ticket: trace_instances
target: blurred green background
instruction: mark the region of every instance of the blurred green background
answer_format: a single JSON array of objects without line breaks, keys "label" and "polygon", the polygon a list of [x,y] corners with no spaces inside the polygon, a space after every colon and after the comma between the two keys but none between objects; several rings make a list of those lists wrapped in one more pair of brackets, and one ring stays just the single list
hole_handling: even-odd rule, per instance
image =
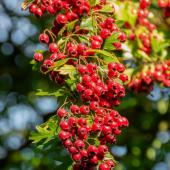
[{"label": "blurred green background", "polygon": [[[43,122],[53,115],[57,107],[57,102],[55,98],[51,97],[38,97],[33,94],[37,89],[50,90],[53,85],[48,78],[41,76],[40,73],[32,71],[32,67],[30,63],[35,49],[46,49],[43,45],[38,43],[38,33],[40,33],[46,23],[42,20],[37,24],[37,19],[31,16],[26,12],[21,11],[20,7],[22,0],[1,0],[0,3],[0,170],[65,170],[70,163],[70,159],[67,153],[54,141],[47,146],[42,150],[35,148],[28,139],[31,131],[35,129],[35,126]],[[170,170],[170,112],[169,101],[170,89],[161,89],[155,85],[154,91],[149,96],[128,94],[124,100],[119,110],[121,114],[127,116],[130,122],[129,128],[124,129],[122,134],[118,139],[117,143],[112,148],[112,152],[118,162],[117,170]]]}]

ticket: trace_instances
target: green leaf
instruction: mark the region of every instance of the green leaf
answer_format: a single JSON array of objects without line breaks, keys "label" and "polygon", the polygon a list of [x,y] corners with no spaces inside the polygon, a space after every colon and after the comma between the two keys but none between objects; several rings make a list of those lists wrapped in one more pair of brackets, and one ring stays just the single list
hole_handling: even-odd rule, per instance
[{"label": "green leaf", "polygon": [[37,63],[34,59],[30,61],[30,65],[31,64],[33,65]]},{"label": "green leaf", "polygon": [[76,22],[79,20],[75,20],[71,22],[70,21],[67,25],[67,28],[68,32],[74,31],[72,30],[74,29]]},{"label": "green leaf", "polygon": [[154,53],[157,53],[158,49],[160,44],[159,43],[156,39],[157,38],[152,37],[151,39],[152,51],[153,49]]},{"label": "green leaf", "polygon": [[101,54],[105,61],[111,62],[109,61],[114,62],[119,62],[119,61],[115,55],[111,53],[104,50],[89,50],[92,51],[98,54]]},{"label": "green leaf", "polygon": [[36,91],[36,95],[39,96],[53,96],[58,97],[63,95],[65,91],[64,87],[62,88],[61,88],[54,92],[47,92],[43,91],[40,89],[39,88],[37,93]]},{"label": "green leaf", "polygon": [[151,40],[152,50],[153,48],[154,53],[157,53],[166,48],[169,46],[170,46],[170,42],[166,41],[167,42],[160,42],[154,37],[152,37]]},{"label": "green leaf", "polygon": [[118,27],[122,27],[124,25],[125,21],[121,20],[117,20],[115,23]]},{"label": "green leaf", "polygon": [[65,58],[67,59],[63,59],[56,62],[55,63],[54,71],[55,71],[60,67],[64,65],[66,62],[67,64],[67,61],[71,58]]},{"label": "green leaf", "polygon": [[24,0],[24,1],[21,5],[22,10],[26,10],[30,4],[34,2],[34,0]]},{"label": "green leaf", "polygon": [[37,49],[36,48],[35,53],[42,53],[42,54],[46,51]]},{"label": "green leaf", "polygon": [[58,118],[55,116],[52,117],[46,122],[38,126],[36,126],[36,132],[33,132],[30,137],[29,139],[33,141],[33,143],[39,143],[39,147],[40,145],[41,147],[48,142],[56,137],[56,135],[59,131],[59,127],[58,123],[59,125]]},{"label": "green leaf", "polygon": [[118,13],[117,12],[117,17],[120,21],[121,20],[125,22],[127,21],[131,24],[130,25],[134,26],[136,23],[137,15],[135,15],[131,12],[133,8],[137,8],[136,7],[133,2],[129,3],[129,0],[128,2],[124,2],[124,6],[122,9],[121,7]]},{"label": "green leaf", "polygon": [[128,82],[126,83],[130,82],[134,72],[135,72],[135,69],[133,68],[127,68],[124,73],[124,74],[128,75]]},{"label": "green leaf", "polygon": [[110,159],[114,160],[114,159],[113,155],[109,152],[108,151],[105,155],[105,157]]},{"label": "green leaf", "polygon": [[88,37],[82,35],[80,36],[79,37],[80,42],[81,40],[81,43],[88,43],[89,41]]},{"label": "green leaf", "polygon": [[67,169],[68,170],[72,170],[73,168],[71,164]]},{"label": "green leaf", "polygon": [[90,6],[92,7],[98,5],[100,2],[100,0],[89,0]]},{"label": "green leaf", "polygon": [[94,27],[93,29],[93,24],[92,17],[90,17],[86,19],[83,19],[80,25],[81,30],[82,29],[85,29],[93,31]]},{"label": "green leaf", "polygon": [[113,33],[112,35],[105,40],[103,47],[103,49],[110,50],[114,50],[115,48],[113,45],[113,43],[117,41],[118,35],[117,33]]},{"label": "green leaf", "polygon": [[106,4],[108,5],[104,5],[102,8],[102,9],[99,10],[99,12],[106,13],[114,13],[115,10],[114,9],[112,5],[110,4]]},{"label": "green leaf", "polygon": [[151,58],[144,52],[140,50],[137,50],[136,54],[138,58],[143,59],[150,62],[151,60]]},{"label": "green leaf", "polygon": [[75,72],[76,68],[72,65],[68,65],[66,63],[64,66],[57,70],[58,71],[59,71],[61,75],[73,74],[71,73]]}]

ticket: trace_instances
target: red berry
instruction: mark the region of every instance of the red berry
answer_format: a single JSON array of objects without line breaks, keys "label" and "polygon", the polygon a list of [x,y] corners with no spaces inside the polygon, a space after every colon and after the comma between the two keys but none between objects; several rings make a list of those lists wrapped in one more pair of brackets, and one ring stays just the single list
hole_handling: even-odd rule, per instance
[{"label": "red berry", "polygon": [[148,8],[146,7],[150,6],[151,2],[150,0],[140,0],[140,8],[143,9]]},{"label": "red berry", "polygon": [[103,43],[103,40],[101,36],[97,35],[93,36],[92,35],[91,39],[97,41],[101,44]]},{"label": "red berry", "polygon": [[84,55],[86,50],[87,50],[87,46],[85,44],[81,43],[82,44],[78,44],[77,49],[78,54],[80,55]]},{"label": "red berry", "polygon": [[110,126],[105,126],[105,124],[102,128],[102,131],[104,135],[107,135],[112,133],[112,128],[111,130]]},{"label": "red berry", "polygon": [[81,117],[82,118],[78,118],[77,123],[81,126],[86,126],[87,124],[87,123],[86,119]]},{"label": "red berry", "polygon": [[91,43],[91,48],[94,49],[100,49],[101,47],[101,43],[98,41],[93,40]]},{"label": "red berry", "polygon": [[29,7],[30,14],[31,13],[35,13],[36,9],[37,9],[37,5],[35,4],[31,4]]},{"label": "red berry", "polygon": [[58,56],[58,54],[56,53],[54,53],[50,55],[50,60],[55,61],[59,59]]},{"label": "red berry", "polygon": [[47,65],[45,66],[50,67],[54,66],[54,62],[52,60],[46,59],[45,61],[44,59],[43,65]]},{"label": "red berry", "polygon": [[136,37],[134,33],[132,33],[129,35],[129,39],[133,41],[133,39],[134,41]]},{"label": "red berry", "polygon": [[90,7],[86,5],[81,5],[83,6],[80,6],[78,13],[81,15],[85,15],[89,14],[90,10]]},{"label": "red berry", "polygon": [[106,154],[104,153],[108,152],[108,147],[105,145],[99,145],[98,148],[98,153],[101,154]]},{"label": "red berry", "polygon": [[98,163],[98,158],[95,154],[94,156],[90,158],[90,163],[95,165],[96,164]]},{"label": "red berry", "polygon": [[62,14],[58,14],[56,18],[57,23],[62,25],[67,23],[67,17],[66,16]]},{"label": "red berry", "polygon": [[69,47],[68,50],[69,55],[72,57],[77,57],[78,55],[77,48],[75,47]]},{"label": "red berry", "polygon": [[100,163],[99,170],[110,170],[110,168],[106,163],[102,163],[101,165]]},{"label": "red berry", "polygon": [[68,132],[64,131],[60,131],[58,136],[60,136],[58,137],[62,140],[65,140],[69,138],[70,138],[71,134]]},{"label": "red berry", "polygon": [[40,42],[48,44],[49,42],[49,36],[47,34],[43,33],[41,35],[40,33],[39,40]]},{"label": "red berry", "polygon": [[56,43],[50,43],[49,46],[49,51],[52,53],[54,53],[58,52],[58,47]]},{"label": "red berry", "polygon": [[88,64],[87,65],[87,66],[89,73],[94,75],[94,73],[95,73],[97,69],[97,65],[93,64],[94,63],[90,63]]},{"label": "red berry", "polygon": [[67,131],[69,130],[69,125],[67,121],[61,121],[60,124],[61,129]]},{"label": "red berry", "polygon": [[41,17],[43,14],[43,12],[41,8],[36,8],[34,13],[37,17]]},{"label": "red berry", "polygon": [[75,127],[77,123],[77,119],[74,117],[69,117],[68,122],[69,126],[74,127]]},{"label": "red berry", "polygon": [[80,149],[80,153],[82,157],[82,158],[86,158],[87,160],[88,155],[86,150],[82,149],[81,151]]},{"label": "red berry", "polygon": [[78,15],[76,13],[72,12],[68,12],[67,11],[66,16],[68,20],[68,21],[72,21],[78,19]]},{"label": "red berry", "polygon": [[126,34],[122,32],[123,33],[120,33],[119,37],[118,37],[121,42],[125,42],[126,40]]},{"label": "red berry", "polygon": [[120,72],[120,73],[125,71],[125,66],[122,64],[121,63],[117,63],[116,68],[117,71]]},{"label": "red berry", "polygon": [[76,140],[74,143],[75,147],[79,150],[80,150],[84,149],[85,145],[83,141],[81,140]]},{"label": "red berry", "polygon": [[70,139],[68,139],[63,142],[65,143],[63,143],[66,148],[69,148],[73,146],[73,144]]},{"label": "red berry", "polygon": [[72,157],[72,159],[76,162],[80,161],[82,157],[81,158],[81,154],[74,154]]},{"label": "red berry", "polygon": [[100,36],[104,39],[108,38],[111,34],[109,30],[107,29],[102,29],[100,33]]},{"label": "red berry", "polygon": [[120,74],[119,77],[120,81],[121,79],[123,83],[124,82],[128,81],[128,76],[125,74]]},{"label": "red berry", "polygon": [[77,132],[79,137],[82,138],[86,138],[87,133],[88,133],[86,128],[84,127],[80,127],[82,128],[78,128],[78,132]]},{"label": "red berry", "polygon": [[108,18],[107,17],[105,21],[106,25],[109,24],[107,25],[111,25],[116,22],[115,21],[113,18],[109,17]]},{"label": "red berry", "polygon": [[47,12],[50,14],[55,14],[56,12],[55,8],[51,5],[50,4],[47,8]]},{"label": "red berry", "polygon": [[116,69],[117,63],[113,62],[110,62],[108,65],[108,70],[113,71],[117,70]]},{"label": "red berry", "polygon": [[68,114],[66,110],[61,108],[57,110],[57,115],[61,118],[66,117]]},{"label": "red berry", "polygon": [[91,156],[96,155],[98,152],[98,148],[97,150],[96,146],[92,145],[89,145],[87,151],[88,155]]},{"label": "red berry", "polygon": [[72,154],[77,154],[78,152],[78,150],[74,147],[72,146],[68,148],[68,151]]},{"label": "red berry", "polygon": [[79,65],[78,67],[78,71],[81,75],[88,74],[88,70],[86,66],[84,65]]},{"label": "red berry", "polygon": [[74,114],[79,114],[80,112],[79,106],[75,105],[71,105],[70,107],[70,111]]},{"label": "red berry", "polygon": [[121,43],[119,42],[114,42],[113,45],[114,46],[116,50],[121,50]]},{"label": "red berry", "polygon": [[100,124],[100,125],[103,124],[103,118],[99,116],[97,116],[94,118],[94,122]]},{"label": "red berry", "polygon": [[80,112],[84,115],[90,114],[89,113],[90,111],[89,106],[83,105],[81,106],[80,107]]},{"label": "red berry", "polygon": [[97,123],[93,123],[92,128],[91,126],[91,130],[94,132],[98,132],[101,131],[101,125]]},{"label": "red berry", "polygon": [[41,62],[43,60],[43,56],[42,53],[35,53],[34,56],[34,60],[37,62]]},{"label": "red berry", "polygon": [[105,162],[109,167],[114,168],[115,167],[115,163],[111,160],[106,160]]},{"label": "red berry", "polygon": [[82,93],[85,89],[85,87],[80,83],[78,83],[76,87],[77,91],[77,92]]}]

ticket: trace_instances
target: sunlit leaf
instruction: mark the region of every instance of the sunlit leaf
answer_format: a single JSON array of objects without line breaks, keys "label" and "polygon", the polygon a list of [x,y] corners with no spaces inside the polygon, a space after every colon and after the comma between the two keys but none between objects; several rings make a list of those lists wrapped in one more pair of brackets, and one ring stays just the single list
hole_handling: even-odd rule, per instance
[{"label": "sunlit leaf", "polygon": [[66,62],[67,64],[67,61],[71,58],[65,58],[67,59],[58,60],[60,61],[55,62],[55,66],[54,70],[56,70],[60,67],[64,65]]},{"label": "sunlit leaf", "polygon": [[103,8],[99,10],[100,12],[105,13],[114,13],[114,11],[115,11],[113,6],[109,4],[105,5],[102,7]]},{"label": "sunlit leaf", "polygon": [[103,56],[106,61],[119,62],[119,61],[115,55],[111,53],[104,50],[89,50],[94,52],[96,52],[94,53],[101,54]]},{"label": "sunlit leaf", "polygon": [[69,65],[65,64],[64,66],[59,69],[58,70],[61,75],[65,75],[70,74],[76,70],[76,69],[73,65]]}]

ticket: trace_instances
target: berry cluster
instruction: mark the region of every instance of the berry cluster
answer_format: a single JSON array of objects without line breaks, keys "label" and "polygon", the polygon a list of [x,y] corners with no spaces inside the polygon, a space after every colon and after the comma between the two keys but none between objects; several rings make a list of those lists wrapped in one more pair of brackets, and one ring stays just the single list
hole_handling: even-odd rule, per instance
[{"label": "berry cluster", "polygon": [[125,88],[119,83],[113,80],[117,78],[123,82],[126,82],[128,79],[127,75],[123,73],[125,69],[124,64],[112,62],[108,64],[108,72],[106,76],[107,78],[106,83],[102,81],[102,80],[97,72],[97,66],[93,64],[81,65],[78,68],[78,70],[81,75],[81,79],[82,79],[81,83],[77,84],[77,92],[81,94],[81,98],[83,102],[92,101],[98,101],[99,105],[102,107],[106,107],[111,108],[112,106],[116,106],[120,104],[120,98],[124,97],[125,95]]},{"label": "berry cluster", "polygon": [[117,42],[114,42],[113,45],[114,46],[116,50],[120,50],[121,48],[121,42],[125,42],[126,40],[126,34],[124,32],[120,32],[120,31],[116,24],[115,25],[115,21],[114,19],[109,17],[108,19],[107,17],[105,21],[104,19],[104,21],[100,23],[101,31],[100,30],[100,35],[104,40],[108,38],[113,32],[116,33],[114,32],[118,32],[119,35],[118,38]]},{"label": "berry cluster", "polygon": [[[66,66],[70,66],[76,70],[76,75],[74,79],[76,85],[76,89],[68,89],[77,96],[75,99],[74,104],[70,105],[74,96],[68,96],[70,102],[64,108],[62,107],[57,110],[57,114],[60,119],[60,128],[59,137],[65,147],[71,155],[74,162],[74,170],[94,170],[97,166],[101,170],[112,170],[115,166],[114,160],[108,156],[109,152],[108,144],[113,144],[116,140],[116,136],[120,134],[122,128],[128,126],[128,120],[112,108],[120,104],[120,99],[125,96],[125,92],[124,83],[128,80],[128,76],[124,74],[125,68],[123,64],[116,62],[112,62],[104,61],[103,56],[97,55],[97,51],[104,51],[104,47],[105,41],[113,35],[116,35],[114,41],[110,43],[114,50],[121,50],[122,43],[126,41],[126,34],[120,30],[113,18],[114,10],[113,4],[102,0],[95,5],[90,6],[89,0],[35,0],[29,7],[29,11],[39,17],[41,17],[45,12],[55,16],[51,30],[46,29],[39,37],[39,42],[47,44],[48,50],[44,52],[35,52],[34,59],[37,63],[42,62],[40,69],[43,74],[49,73],[50,79],[60,85],[60,89],[64,86],[68,87],[67,81],[70,77],[65,74],[61,74],[60,71],[56,65],[61,61],[59,68]],[[93,29],[83,28],[80,24],[86,19],[91,21],[95,25],[92,25]],[[109,11],[105,14],[99,11],[106,5]],[[93,64],[98,62],[100,66]],[[105,52],[111,55],[110,51]],[[64,61],[63,66],[61,63]]]},{"label": "berry cluster", "polygon": [[98,164],[100,170],[110,169],[114,168],[115,164],[113,161],[107,158],[107,153],[109,153],[108,144],[112,144],[116,142],[116,136],[121,133],[121,128],[128,126],[128,120],[124,117],[119,114],[116,110],[111,109],[111,106],[120,104],[119,98],[124,97],[125,95],[125,90],[123,86],[113,79],[119,78],[123,82],[127,81],[127,76],[122,73],[125,69],[123,65],[119,63],[108,63],[108,73],[112,73],[108,80],[106,79],[106,84],[102,81],[97,73],[97,66],[91,63],[90,63],[86,65],[81,65],[78,67],[78,71],[81,75],[82,82],[77,84],[77,90],[81,95],[82,102],[87,104],[85,105],[71,105],[68,111],[62,108],[58,109],[57,114],[61,119],[60,125],[61,129],[59,133],[59,137],[65,147],[72,156],[72,159],[76,162],[73,169],[78,170],[83,168],[88,170],[93,168]]},{"label": "berry cluster", "polygon": [[151,35],[152,31],[157,27],[154,24],[150,23],[149,19],[148,21],[148,16],[149,12],[147,8],[151,5],[151,1],[149,0],[140,0],[140,6],[137,13],[138,17],[138,24],[143,26],[146,27],[147,30],[150,30],[143,33],[142,32],[139,36],[139,40],[140,38],[142,45],[143,43],[143,47],[141,47],[141,50],[148,54],[152,53],[151,52]]},{"label": "berry cluster", "polygon": [[[69,58],[69,60],[65,63],[76,66],[81,57],[88,59],[89,55],[91,57],[96,55],[92,50],[98,49],[102,49],[102,46],[107,38],[108,38],[113,34],[118,34],[117,40],[112,44],[115,48],[115,50],[121,50],[121,43],[126,42],[126,34],[120,30],[120,28],[116,25],[115,20],[111,17],[102,18],[102,20],[98,18],[97,23],[98,24],[96,30],[98,34],[93,35],[89,34],[89,30],[84,29],[80,27],[81,22],[83,17],[89,15],[90,6],[88,1],[84,0],[64,1],[58,0],[44,1],[40,2],[36,0],[30,5],[30,12],[37,14],[31,10],[33,8],[39,9],[41,6],[45,7],[44,13],[46,11],[51,14],[56,15],[55,19],[53,23],[53,26],[50,31],[46,29],[39,37],[39,41],[48,45],[48,51],[45,52],[45,56],[43,52],[36,52],[34,55],[34,60],[37,62],[43,62],[40,68],[41,72],[45,74],[49,73],[51,80],[59,84],[62,84],[66,78],[62,75],[60,75],[58,71],[53,70],[57,61]],[[75,24],[72,33],[72,37],[65,27],[71,22],[75,20]],[[106,2],[102,1],[91,10],[98,12]],[[56,39],[64,37],[67,39],[67,42],[62,44],[56,42]],[[77,40],[77,35],[81,37],[81,36],[87,39],[88,43],[83,43],[79,40]],[[52,8],[55,8],[55,12],[51,13],[48,10]],[[83,13],[78,11],[83,9]],[[64,8],[67,6],[70,8]],[[109,75],[112,73],[110,71]]]},{"label": "berry cluster", "polygon": [[166,87],[170,87],[170,68],[169,70],[170,65],[170,61],[168,59],[167,61],[155,65],[149,66],[148,67],[146,70],[141,72],[134,76],[129,84],[129,88],[134,91],[137,92],[143,92],[148,93],[153,90],[153,86],[154,82],[158,83]]},{"label": "berry cluster", "polygon": [[[150,7],[151,3],[151,1],[149,0],[140,0],[139,7],[136,14],[137,16],[136,24],[135,25],[135,29],[127,22],[126,21],[125,26],[127,29],[130,28],[132,30],[129,36],[129,40],[130,40],[134,41],[136,37],[137,38],[139,39],[138,43],[139,49],[149,55],[152,51],[151,42],[151,38],[153,30],[157,29],[156,28],[156,26],[150,22],[148,18],[149,12],[148,8]],[[136,31],[139,30],[142,29],[142,31]]]},{"label": "berry cluster", "polygon": [[[61,130],[59,133],[59,138],[61,139],[64,146],[68,151],[71,154],[72,158],[75,162],[74,169],[78,169],[78,170],[83,168],[88,170],[95,168],[98,164],[100,170],[104,170],[103,166],[107,167],[108,170],[113,169],[115,165],[114,161],[107,158],[107,154],[109,153],[109,149],[106,144],[108,143],[113,144],[116,140],[116,135],[118,135],[122,132],[119,128],[123,127],[128,126],[128,122],[126,118],[119,115],[118,111],[112,110],[108,110],[104,108],[100,108],[97,102],[91,102],[90,107],[86,105],[76,106],[78,105],[70,105],[70,112],[68,112],[62,108],[57,111],[58,117],[62,118],[60,124]],[[89,115],[93,114],[94,119]],[[95,109],[97,111],[94,111],[94,107]]]},{"label": "berry cluster", "polygon": [[163,9],[164,16],[165,18],[170,17],[170,0],[158,0],[158,6]]},{"label": "berry cluster", "polygon": [[[89,13],[90,9],[90,7],[89,3],[85,0],[72,0],[74,1],[68,0],[44,0],[40,1],[38,0],[34,0],[34,2],[30,5],[29,9],[30,13],[32,13],[36,15],[37,17],[41,17],[45,12],[47,12],[52,15],[64,10],[67,11],[66,15],[61,15],[63,14],[58,15],[56,19],[57,23],[62,25],[66,23],[71,20],[79,18],[78,17],[78,15],[82,15],[84,13]],[[70,12],[70,8],[72,5],[72,12]],[[74,13],[75,12],[77,13]]]}]

